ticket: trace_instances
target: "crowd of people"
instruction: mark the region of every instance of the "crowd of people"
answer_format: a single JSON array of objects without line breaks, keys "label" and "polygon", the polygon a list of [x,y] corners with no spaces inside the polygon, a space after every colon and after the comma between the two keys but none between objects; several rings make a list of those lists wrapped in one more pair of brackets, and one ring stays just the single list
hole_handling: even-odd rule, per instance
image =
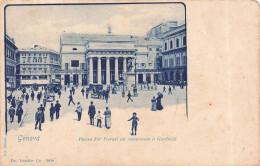
[{"label": "crowd of people", "polygon": [[[17,115],[17,122],[21,123],[22,119],[22,115],[24,114],[23,106],[24,102],[28,103],[30,99],[41,105],[37,109],[35,116],[35,129],[42,130],[42,125],[45,121],[46,103],[49,102],[47,93],[50,91],[47,87],[36,88],[30,87],[28,88],[21,88],[20,91],[22,92],[20,97],[17,98],[11,94],[7,98],[9,104],[10,102],[10,107],[8,111],[10,118],[10,123],[14,123],[14,116]],[[101,110],[97,110],[92,100],[90,103],[88,110],[88,113],[90,125],[95,126],[102,128],[102,121],[104,118],[104,125],[107,129],[111,129],[111,111],[107,106],[102,114]],[[110,97],[110,89],[112,90],[112,94],[116,94],[117,88],[111,86],[107,86],[106,90],[104,89],[100,89],[93,87],[91,89],[88,87],[82,87],[81,91],[82,97],[88,99],[90,94],[93,99],[97,94],[97,98],[105,100],[107,104]],[[68,107],[70,107],[71,103],[75,106],[77,102],[77,104],[75,112],[77,113],[77,120],[81,121],[83,110],[81,103],[78,101],[74,102],[75,89],[72,85],[70,88],[65,86],[63,90],[61,87],[57,93],[60,100],[62,94],[62,90],[65,92],[69,89],[68,103]],[[157,97],[153,96],[151,100],[152,105],[151,108],[152,111],[163,110],[162,102],[163,94],[167,93],[166,88],[164,84],[162,91],[157,93]],[[58,99],[55,101],[51,101],[49,111],[50,121],[53,121],[55,116],[57,121],[60,116],[60,112],[62,107]],[[128,120],[132,122],[132,135],[136,135],[138,117],[136,115],[135,111],[132,118]],[[175,89],[175,85],[169,85],[168,88],[168,95],[171,95]],[[131,91],[128,91],[127,98],[126,102],[133,101]],[[38,99],[35,101],[35,96]],[[181,85],[180,88],[184,88]],[[150,87],[148,85],[146,88]],[[141,87],[142,89],[146,87]]]}]

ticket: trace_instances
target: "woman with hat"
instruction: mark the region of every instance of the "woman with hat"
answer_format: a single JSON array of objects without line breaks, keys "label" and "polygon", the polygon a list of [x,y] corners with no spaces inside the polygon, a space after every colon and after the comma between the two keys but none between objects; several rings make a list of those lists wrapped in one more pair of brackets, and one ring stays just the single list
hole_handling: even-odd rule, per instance
[{"label": "woman with hat", "polygon": [[111,112],[108,108],[107,106],[106,109],[104,113],[105,117],[105,125],[107,129],[110,129],[111,125]]}]

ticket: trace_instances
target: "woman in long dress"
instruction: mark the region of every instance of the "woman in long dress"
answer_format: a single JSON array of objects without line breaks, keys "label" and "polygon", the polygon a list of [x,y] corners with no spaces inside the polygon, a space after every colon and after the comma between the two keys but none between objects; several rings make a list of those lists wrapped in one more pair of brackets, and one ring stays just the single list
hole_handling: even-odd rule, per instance
[{"label": "woman in long dress", "polygon": [[162,110],[163,108],[163,106],[161,104],[161,98],[162,98],[159,94],[157,98],[156,97],[157,103],[156,104],[157,110]]},{"label": "woman in long dress", "polygon": [[152,101],[151,99],[152,105],[151,110],[154,111],[158,110],[157,109],[155,96],[154,95]]},{"label": "woman in long dress", "polygon": [[106,107],[106,111],[104,112],[105,118],[105,127],[108,129],[110,129],[111,125],[111,111],[107,108],[109,107]]}]

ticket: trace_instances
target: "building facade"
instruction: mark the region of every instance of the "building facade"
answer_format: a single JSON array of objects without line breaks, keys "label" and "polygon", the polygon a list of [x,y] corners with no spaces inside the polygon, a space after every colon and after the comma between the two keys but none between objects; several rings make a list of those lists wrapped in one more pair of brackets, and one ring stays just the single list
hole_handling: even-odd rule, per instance
[{"label": "building facade", "polygon": [[5,66],[6,74],[6,79],[7,87],[16,88],[16,59],[15,59],[18,48],[16,47],[14,39],[7,35],[5,37],[5,58],[6,62]]},{"label": "building facade", "polygon": [[158,71],[154,69],[160,65],[155,62],[161,51],[161,42],[157,39],[149,39],[142,37],[127,35],[97,34],[73,34],[63,33],[61,36],[61,48],[62,66],[61,75],[62,85],[72,85],[105,84],[107,85],[122,82],[129,84],[135,84],[135,66],[137,70],[137,77],[136,79],[137,83],[150,82],[154,82],[154,74],[157,80],[158,78]]},{"label": "building facade", "polygon": [[187,60],[186,33],[186,29],[185,24],[170,30],[162,34],[162,37],[161,35],[163,49],[162,50],[162,77],[164,81],[173,81],[177,82],[182,81],[187,81]]},{"label": "building facade", "polygon": [[55,83],[59,80],[60,80],[60,75],[55,75],[56,71],[60,70],[60,66],[61,62],[60,56],[57,52],[47,48],[40,46],[36,45],[32,48],[20,49],[16,57],[16,71],[17,76],[18,84],[22,86],[32,85],[36,84],[41,85],[46,85],[50,84]]},{"label": "building facade", "polygon": [[162,34],[168,31],[177,27],[178,27],[178,22],[176,21],[168,21],[163,23],[162,23],[158,25],[157,25],[147,32],[147,36],[148,38],[155,37],[160,38]]}]

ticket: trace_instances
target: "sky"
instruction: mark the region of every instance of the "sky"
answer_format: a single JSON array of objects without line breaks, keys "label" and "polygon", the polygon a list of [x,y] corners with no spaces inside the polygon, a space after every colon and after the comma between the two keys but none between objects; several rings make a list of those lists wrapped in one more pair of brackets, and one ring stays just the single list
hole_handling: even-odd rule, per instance
[{"label": "sky", "polygon": [[178,21],[179,26],[185,23],[185,10],[183,5],[179,3],[173,3],[169,4],[134,4],[100,5],[54,5],[32,6],[10,6],[6,8],[6,33],[14,38],[16,45],[19,49],[24,48],[30,48],[37,44],[54,50],[59,51],[60,47],[60,36],[62,32],[71,33],[94,34],[107,34],[107,25],[110,24],[112,28],[112,34],[120,34],[129,35],[146,36],[146,33],[153,27],[165,21]]}]

